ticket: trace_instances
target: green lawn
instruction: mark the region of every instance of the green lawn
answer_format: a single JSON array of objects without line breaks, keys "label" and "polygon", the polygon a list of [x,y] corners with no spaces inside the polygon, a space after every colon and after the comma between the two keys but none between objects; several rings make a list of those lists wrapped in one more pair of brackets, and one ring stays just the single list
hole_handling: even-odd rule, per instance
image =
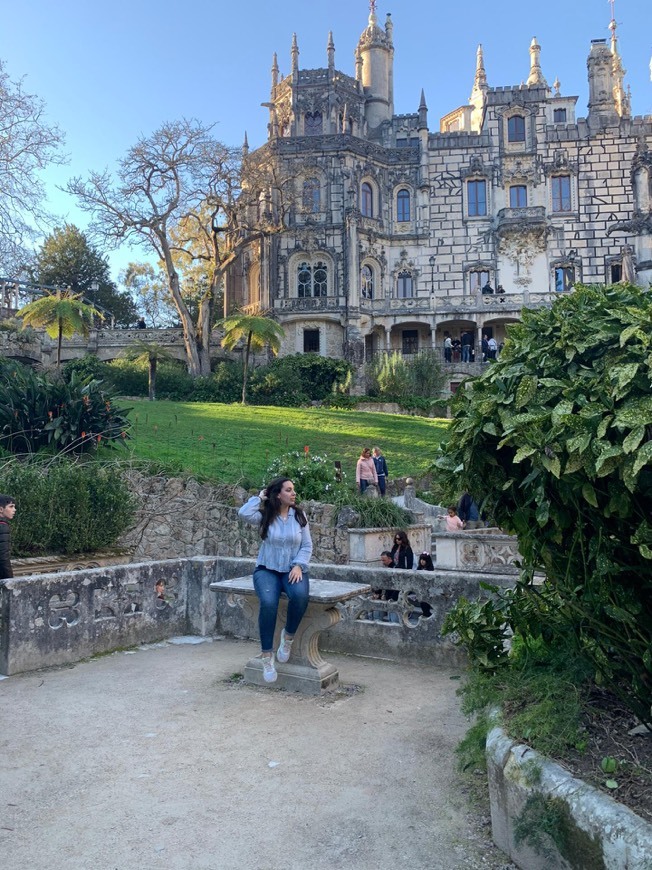
[{"label": "green lawn", "polygon": [[354,479],[355,465],[363,446],[379,446],[387,458],[390,476],[419,475],[432,463],[437,446],[447,426],[446,420],[384,414],[318,409],[287,409],[275,407],[163,402],[131,400],[132,437],[129,445],[134,458],[151,460],[193,473],[199,477],[233,483],[240,482],[247,487],[261,485],[268,462],[281,454],[293,450],[303,451],[307,445],[311,453],[327,454],[332,460],[340,460],[349,479]]}]

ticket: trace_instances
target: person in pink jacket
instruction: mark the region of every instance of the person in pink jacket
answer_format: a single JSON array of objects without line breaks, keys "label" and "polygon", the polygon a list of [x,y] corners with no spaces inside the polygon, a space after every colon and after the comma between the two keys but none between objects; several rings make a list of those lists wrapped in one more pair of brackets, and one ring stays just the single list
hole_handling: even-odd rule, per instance
[{"label": "person in pink jacket", "polygon": [[378,478],[375,465],[370,448],[366,447],[362,451],[360,457],[357,462],[356,469],[356,482],[361,493],[363,493],[369,484],[373,484],[378,486]]}]

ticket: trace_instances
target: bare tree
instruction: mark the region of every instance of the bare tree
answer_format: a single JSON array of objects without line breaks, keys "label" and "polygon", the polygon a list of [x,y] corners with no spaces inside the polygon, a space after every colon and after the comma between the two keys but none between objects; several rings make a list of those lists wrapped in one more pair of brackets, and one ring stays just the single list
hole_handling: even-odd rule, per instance
[{"label": "bare tree", "polygon": [[91,233],[97,233],[107,245],[129,241],[139,243],[156,253],[167,276],[169,291],[182,324],[189,373],[194,376],[210,374],[210,344],[224,271],[237,256],[241,245],[282,230],[295,196],[294,175],[289,171],[282,177],[278,155],[270,144],[241,159],[240,153],[212,137],[212,129],[193,119],[166,123],[147,138],[141,138],[119,162],[115,181],[108,171],[91,173],[86,181],[78,177],[71,180],[66,189],[78,199],[81,208],[92,214]]},{"label": "bare tree", "polygon": [[35,227],[45,226],[48,216],[43,206],[47,195],[39,173],[49,165],[66,163],[66,157],[60,152],[64,134],[54,125],[48,125],[44,118],[44,104],[39,98],[25,92],[22,79],[14,83],[5,70],[4,63],[0,60],[0,272],[18,275],[26,257],[25,244],[35,236]]}]

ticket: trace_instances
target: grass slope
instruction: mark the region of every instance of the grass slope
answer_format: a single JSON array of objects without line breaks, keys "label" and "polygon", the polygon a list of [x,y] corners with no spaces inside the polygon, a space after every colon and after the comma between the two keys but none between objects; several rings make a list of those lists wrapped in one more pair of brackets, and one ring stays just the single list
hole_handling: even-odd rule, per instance
[{"label": "grass slope", "polygon": [[349,480],[354,479],[356,462],[363,446],[379,446],[386,455],[390,476],[419,475],[427,469],[433,460],[437,446],[447,426],[447,421],[417,417],[320,409],[288,409],[276,407],[163,402],[133,400],[130,415],[133,424],[130,448],[134,459],[152,460],[174,469],[188,471],[197,477],[252,486],[261,485],[268,462],[280,454],[309,447],[310,453],[327,453],[331,459],[340,461]]}]

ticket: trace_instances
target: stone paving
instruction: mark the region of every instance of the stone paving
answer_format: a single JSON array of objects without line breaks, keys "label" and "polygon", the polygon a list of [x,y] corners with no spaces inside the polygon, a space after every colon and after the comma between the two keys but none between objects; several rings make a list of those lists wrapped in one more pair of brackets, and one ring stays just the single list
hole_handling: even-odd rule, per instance
[{"label": "stone paving", "polygon": [[16,676],[0,681],[0,866],[9,870],[308,870],[409,868],[413,870],[505,870],[513,865],[490,842],[486,816],[471,811],[454,771],[453,748],[467,726],[456,699],[457,674],[429,667],[334,655],[344,685],[338,693],[317,698],[242,685],[236,676],[256,649],[252,642],[217,639],[201,643],[166,643],[116,653],[72,666]]}]

